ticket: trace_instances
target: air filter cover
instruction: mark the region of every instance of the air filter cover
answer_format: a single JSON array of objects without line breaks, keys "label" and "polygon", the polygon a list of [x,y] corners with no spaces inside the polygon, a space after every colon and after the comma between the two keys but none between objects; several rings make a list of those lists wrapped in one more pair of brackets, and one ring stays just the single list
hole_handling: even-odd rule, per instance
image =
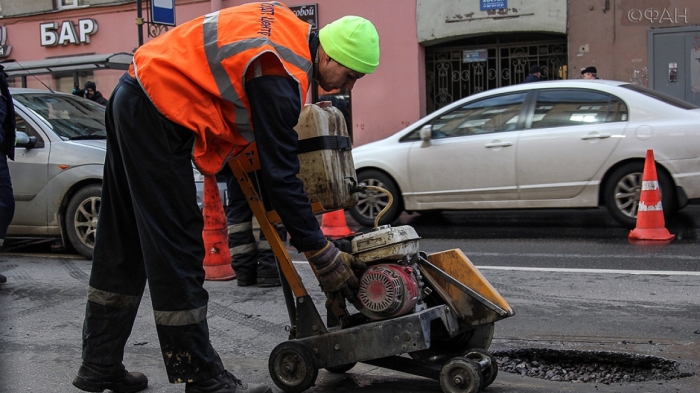
[{"label": "air filter cover", "polygon": [[383,259],[394,260],[399,260],[408,255],[416,254],[419,250],[419,240],[420,238],[414,228],[410,226],[404,226],[392,227],[387,225],[374,228],[371,232],[356,236],[352,240],[352,253],[362,261],[366,263]]}]

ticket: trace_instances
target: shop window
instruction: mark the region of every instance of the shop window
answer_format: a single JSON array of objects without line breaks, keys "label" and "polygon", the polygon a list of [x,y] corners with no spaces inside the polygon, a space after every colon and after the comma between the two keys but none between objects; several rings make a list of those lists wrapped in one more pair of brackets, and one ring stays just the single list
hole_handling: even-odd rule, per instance
[{"label": "shop window", "polygon": [[80,7],[89,5],[89,0],[59,0],[57,1],[58,5],[58,9],[63,9]]}]

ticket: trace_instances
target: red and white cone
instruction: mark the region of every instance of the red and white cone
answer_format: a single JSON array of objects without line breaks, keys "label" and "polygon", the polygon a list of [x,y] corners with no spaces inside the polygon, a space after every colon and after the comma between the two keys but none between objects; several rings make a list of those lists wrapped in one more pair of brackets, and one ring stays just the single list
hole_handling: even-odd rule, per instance
[{"label": "red and white cone", "polygon": [[231,257],[228,245],[228,231],[227,220],[225,215],[222,201],[215,176],[211,175],[205,175],[203,195],[203,209],[204,227],[202,235],[205,249],[205,257],[203,262],[203,266],[205,271],[205,280],[214,280],[219,281],[230,280],[237,277],[231,265]]},{"label": "red and white cone", "polygon": [[354,232],[350,230],[346,222],[344,210],[337,210],[322,214],[321,229],[325,236],[332,239],[339,239],[354,234]]},{"label": "red and white cone", "polygon": [[642,177],[642,186],[636,224],[636,228],[630,232],[628,238],[630,242],[638,244],[664,244],[669,243],[676,237],[665,228],[665,222],[661,197],[657,175],[653,150],[647,150],[644,169]]}]

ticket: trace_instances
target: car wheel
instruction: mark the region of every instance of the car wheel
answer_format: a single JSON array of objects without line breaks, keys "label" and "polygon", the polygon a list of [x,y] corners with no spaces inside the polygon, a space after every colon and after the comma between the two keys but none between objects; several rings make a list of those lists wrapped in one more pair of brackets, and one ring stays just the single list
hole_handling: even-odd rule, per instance
[{"label": "car wheel", "polygon": [[65,222],[66,233],[71,244],[78,253],[90,259],[91,259],[94,247],[98,216],[101,199],[101,185],[97,184],[93,184],[85,187],[76,192],[70,200],[66,211]]},{"label": "car wheel", "polygon": [[[644,163],[640,162],[626,164],[615,170],[610,176],[605,184],[604,193],[604,198],[606,207],[610,215],[617,221],[625,227],[632,228],[636,227],[636,220],[641,191]],[[665,214],[670,215],[676,211],[676,199],[673,180],[662,170],[657,167],[657,176],[659,184],[662,202],[662,207]]]},{"label": "car wheel", "polygon": [[[358,182],[363,183],[368,186],[376,186],[385,189],[392,195],[393,201],[390,207],[380,219],[379,225],[385,225],[393,223],[398,217],[402,211],[401,207],[402,203],[398,189],[394,181],[388,176],[380,171],[372,170],[369,170],[358,173]],[[358,194],[358,204],[350,209],[351,216],[362,226],[373,227],[375,219],[379,214],[389,203],[389,197],[385,194],[376,190],[366,190]]]}]

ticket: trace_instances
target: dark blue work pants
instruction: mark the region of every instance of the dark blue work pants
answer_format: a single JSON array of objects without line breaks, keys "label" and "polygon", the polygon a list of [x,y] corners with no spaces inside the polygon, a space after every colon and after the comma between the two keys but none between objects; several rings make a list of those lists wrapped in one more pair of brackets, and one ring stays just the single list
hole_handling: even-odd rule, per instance
[{"label": "dark blue work pants", "polygon": [[224,370],[221,360],[209,341],[209,332],[206,318],[208,294],[203,287],[204,275],[203,219],[197,203],[191,156],[195,133],[167,120],[155,108],[135,80],[124,74],[108,103],[106,115],[108,137],[102,194],[83,334],[83,360],[106,365],[121,363],[124,347],[131,332],[145,286],[148,281],[159,342],[170,382],[198,381],[218,375]]},{"label": "dark blue work pants", "polygon": [[[257,243],[253,229],[253,213],[244,194],[230,168],[227,166],[220,172],[225,176],[227,185],[228,199],[225,209],[228,226],[228,239],[232,260],[232,266],[240,282],[256,283],[257,278],[278,278],[279,276],[276,258],[261,230]],[[275,227],[282,241],[286,241],[287,233],[281,225]],[[252,174],[251,178],[258,192],[264,200],[264,193],[261,193],[256,174]]]}]

